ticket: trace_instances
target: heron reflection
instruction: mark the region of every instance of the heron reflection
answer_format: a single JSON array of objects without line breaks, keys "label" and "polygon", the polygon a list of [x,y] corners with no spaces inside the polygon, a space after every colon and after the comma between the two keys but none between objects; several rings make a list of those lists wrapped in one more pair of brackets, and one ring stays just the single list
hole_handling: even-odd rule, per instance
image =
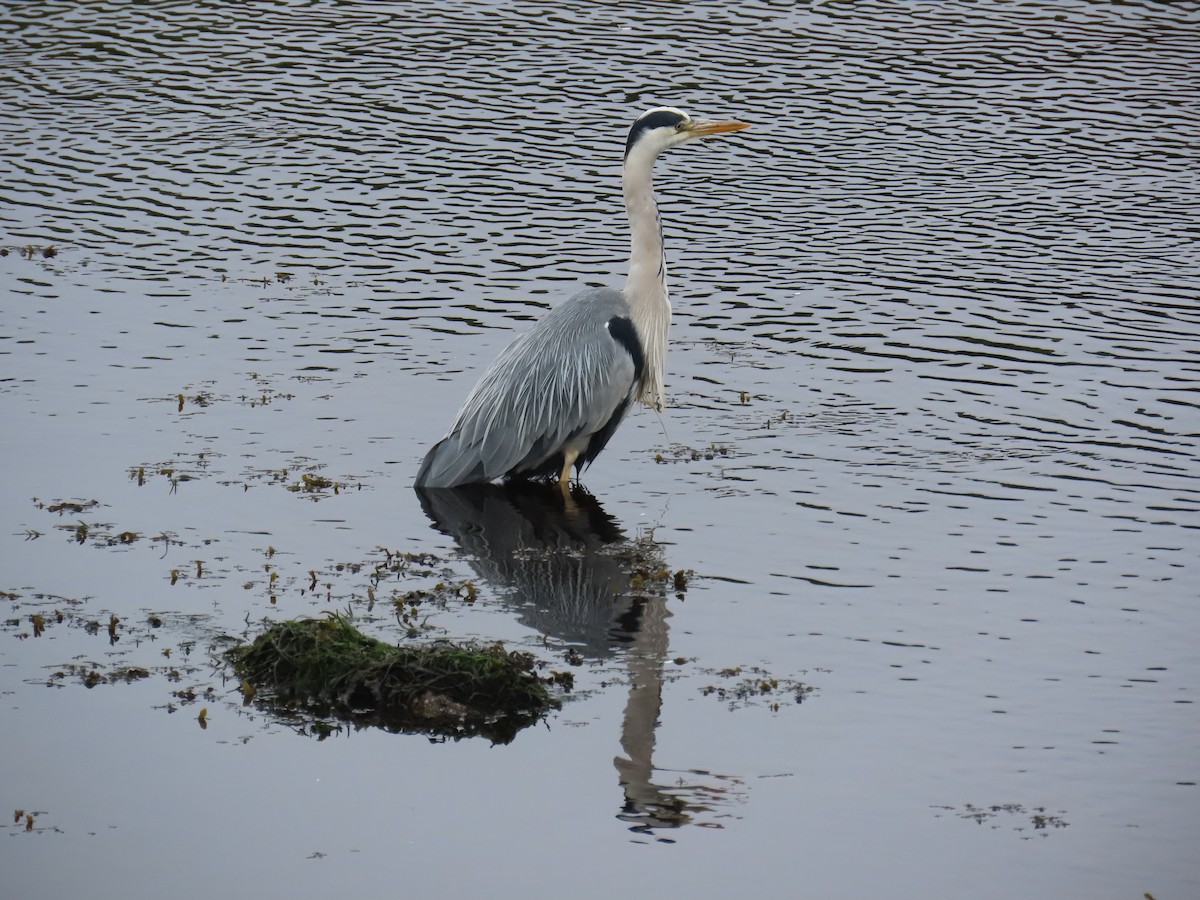
[{"label": "heron reflection", "polygon": [[526,626],[569,645],[584,657],[598,661],[622,658],[628,674],[629,690],[621,732],[622,754],[613,760],[625,796],[620,815],[636,832],[683,825],[711,807],[713,788],[674,783],[669,787],[653,783],[655,734],[661,712],[664,671],[669,655],[669,617],[667,590],[649,588],[647,574],[666,571],[662,547],[646,535],[630,538],[591,494],[578,485],[565,492],[558,485],[518,482],[504,485],[473,485],[451,489],[416,489],[425,512],[437,530],[453,538],[473,569]]}]

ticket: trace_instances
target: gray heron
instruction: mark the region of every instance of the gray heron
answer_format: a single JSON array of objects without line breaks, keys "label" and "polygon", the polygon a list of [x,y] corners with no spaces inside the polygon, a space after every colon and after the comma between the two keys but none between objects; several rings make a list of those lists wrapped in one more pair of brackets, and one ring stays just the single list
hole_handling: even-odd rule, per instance
[{"label": "gray heron", "polygon": [[538,322],[504,349],[471,391],[448,433],[426,454],[414,483],[417,488],[443,488],[505,479],[556,480],[565,491],[572,468],[582,471],[603,449],[635,400],[660,411],[664,401],[663,378],[670,314],[661,224],[652,186],[652,165],[663,151],[690,141],[746,128],[745,122],[696,119],[673,107],[659,107],[643,113],[633,124],[626,143],[622,178],[624,199],[631,232],[629,272],[624,289],[594,288],[583,290],[545,314]]}]

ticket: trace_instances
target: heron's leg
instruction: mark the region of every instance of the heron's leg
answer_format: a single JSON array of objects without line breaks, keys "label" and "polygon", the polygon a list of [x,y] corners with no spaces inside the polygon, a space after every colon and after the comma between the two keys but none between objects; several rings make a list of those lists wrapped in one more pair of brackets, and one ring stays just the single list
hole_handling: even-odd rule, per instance
[{"label": "heron's leg", "polygon": [[566,493],[569,489],[569,480],[571,471],[579,455],[579,451],[567,447],[564,451],[564,463],[559,476],[558,483],[559,487]]}]

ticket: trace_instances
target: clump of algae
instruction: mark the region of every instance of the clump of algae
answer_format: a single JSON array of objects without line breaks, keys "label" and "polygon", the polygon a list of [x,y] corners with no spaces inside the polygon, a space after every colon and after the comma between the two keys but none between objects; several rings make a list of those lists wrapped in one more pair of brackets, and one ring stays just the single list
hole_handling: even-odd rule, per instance
[{"label": "clump of algae", "polygon": [[235,670],[266,702],[333,716],[361,725],[375,725],[396,731],[413,731],[458,738],[478,734],[506,744],[520,729],[536,721],[557,704],[535,671],[535,660],[528,654],[507,651],[499,644],[487,646],[443,641],[413,646],[396,646],[363,634],[343,616],[335,615],[286,621],[272,625],[250,643],[230,651]]}]

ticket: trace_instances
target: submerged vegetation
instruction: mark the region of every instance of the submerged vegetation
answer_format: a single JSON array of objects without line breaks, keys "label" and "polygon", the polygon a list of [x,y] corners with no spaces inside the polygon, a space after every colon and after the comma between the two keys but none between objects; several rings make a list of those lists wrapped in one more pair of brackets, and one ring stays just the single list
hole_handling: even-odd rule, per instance
[{"label": "submerged vegetation", "polygon": [[532,655],[507,651],[500,644],[483,646],[442,641],[407,647],[393,645],[363,634],[340,614],[286,621],[272,625],[250,643],[234,649],[229,655],[237,672],[249,687],[242,692],[259,698],[259,702],[333,715],[360,725],[375,725],[397,731],[417,731],[450,737],[482,735],[500,743],[508,743],[520,729],[536,721],[557,704],[538,675]]},{"label": "submerged vegetation", "polygon": [[735,667],[707,671],[711,674],[728,681],[724,684],[720,683],[705,685],[700,692],[705,696],[713,696],[727,703],[730,710],[756,705],[764,704],[777,713],[788,699],[797,704],[801,703],[815,691],[815,687],[790,678],[779,678],[759,667]]},{"label": "submerged vegetation", "polygon": [[[358,490],[363,489],[363,481],[349,476],[343,480],[337,480],[320,473],[325,466],[305,457],[294,457],[278,468],[246,467],[238,477],[221,477],[220,483],[227,486],[236,486],[246,491],[259,484],[279,485],[294,493],[302,493],[313,499],[340,494],[352,486]],[[213,475],[211,464],[221,454],[205,451],[192,454],[179,454],[175,459],[154,463],[142,463],[127,469],[129,479],[142,487],[156,479],[167,479],[170,493],[177,493],[181,484]]]},{"label": "submerged vegetation", "polygon": [[1020,832],[1027,832],[1026,839],[1034,833],[1043,838],[1053,829],[1060,829],[1068,827],[1069,823],[1062,817],[1066,811],[1060,810],[1055,813],[1050,813],[1045,806],[1027,807],[1018,803],[991,804],[986,806],[978,806],[968,803],[960,808],[948,805],[933,807],[940,811],[936,814],[939,818],[945,813],[952,813],[961,819],[974,822],[979,825],[989,824],[993,829],[1001,827],[999,821],[1002,816],[1009,816],[1012,820],[1012,830]]}]

